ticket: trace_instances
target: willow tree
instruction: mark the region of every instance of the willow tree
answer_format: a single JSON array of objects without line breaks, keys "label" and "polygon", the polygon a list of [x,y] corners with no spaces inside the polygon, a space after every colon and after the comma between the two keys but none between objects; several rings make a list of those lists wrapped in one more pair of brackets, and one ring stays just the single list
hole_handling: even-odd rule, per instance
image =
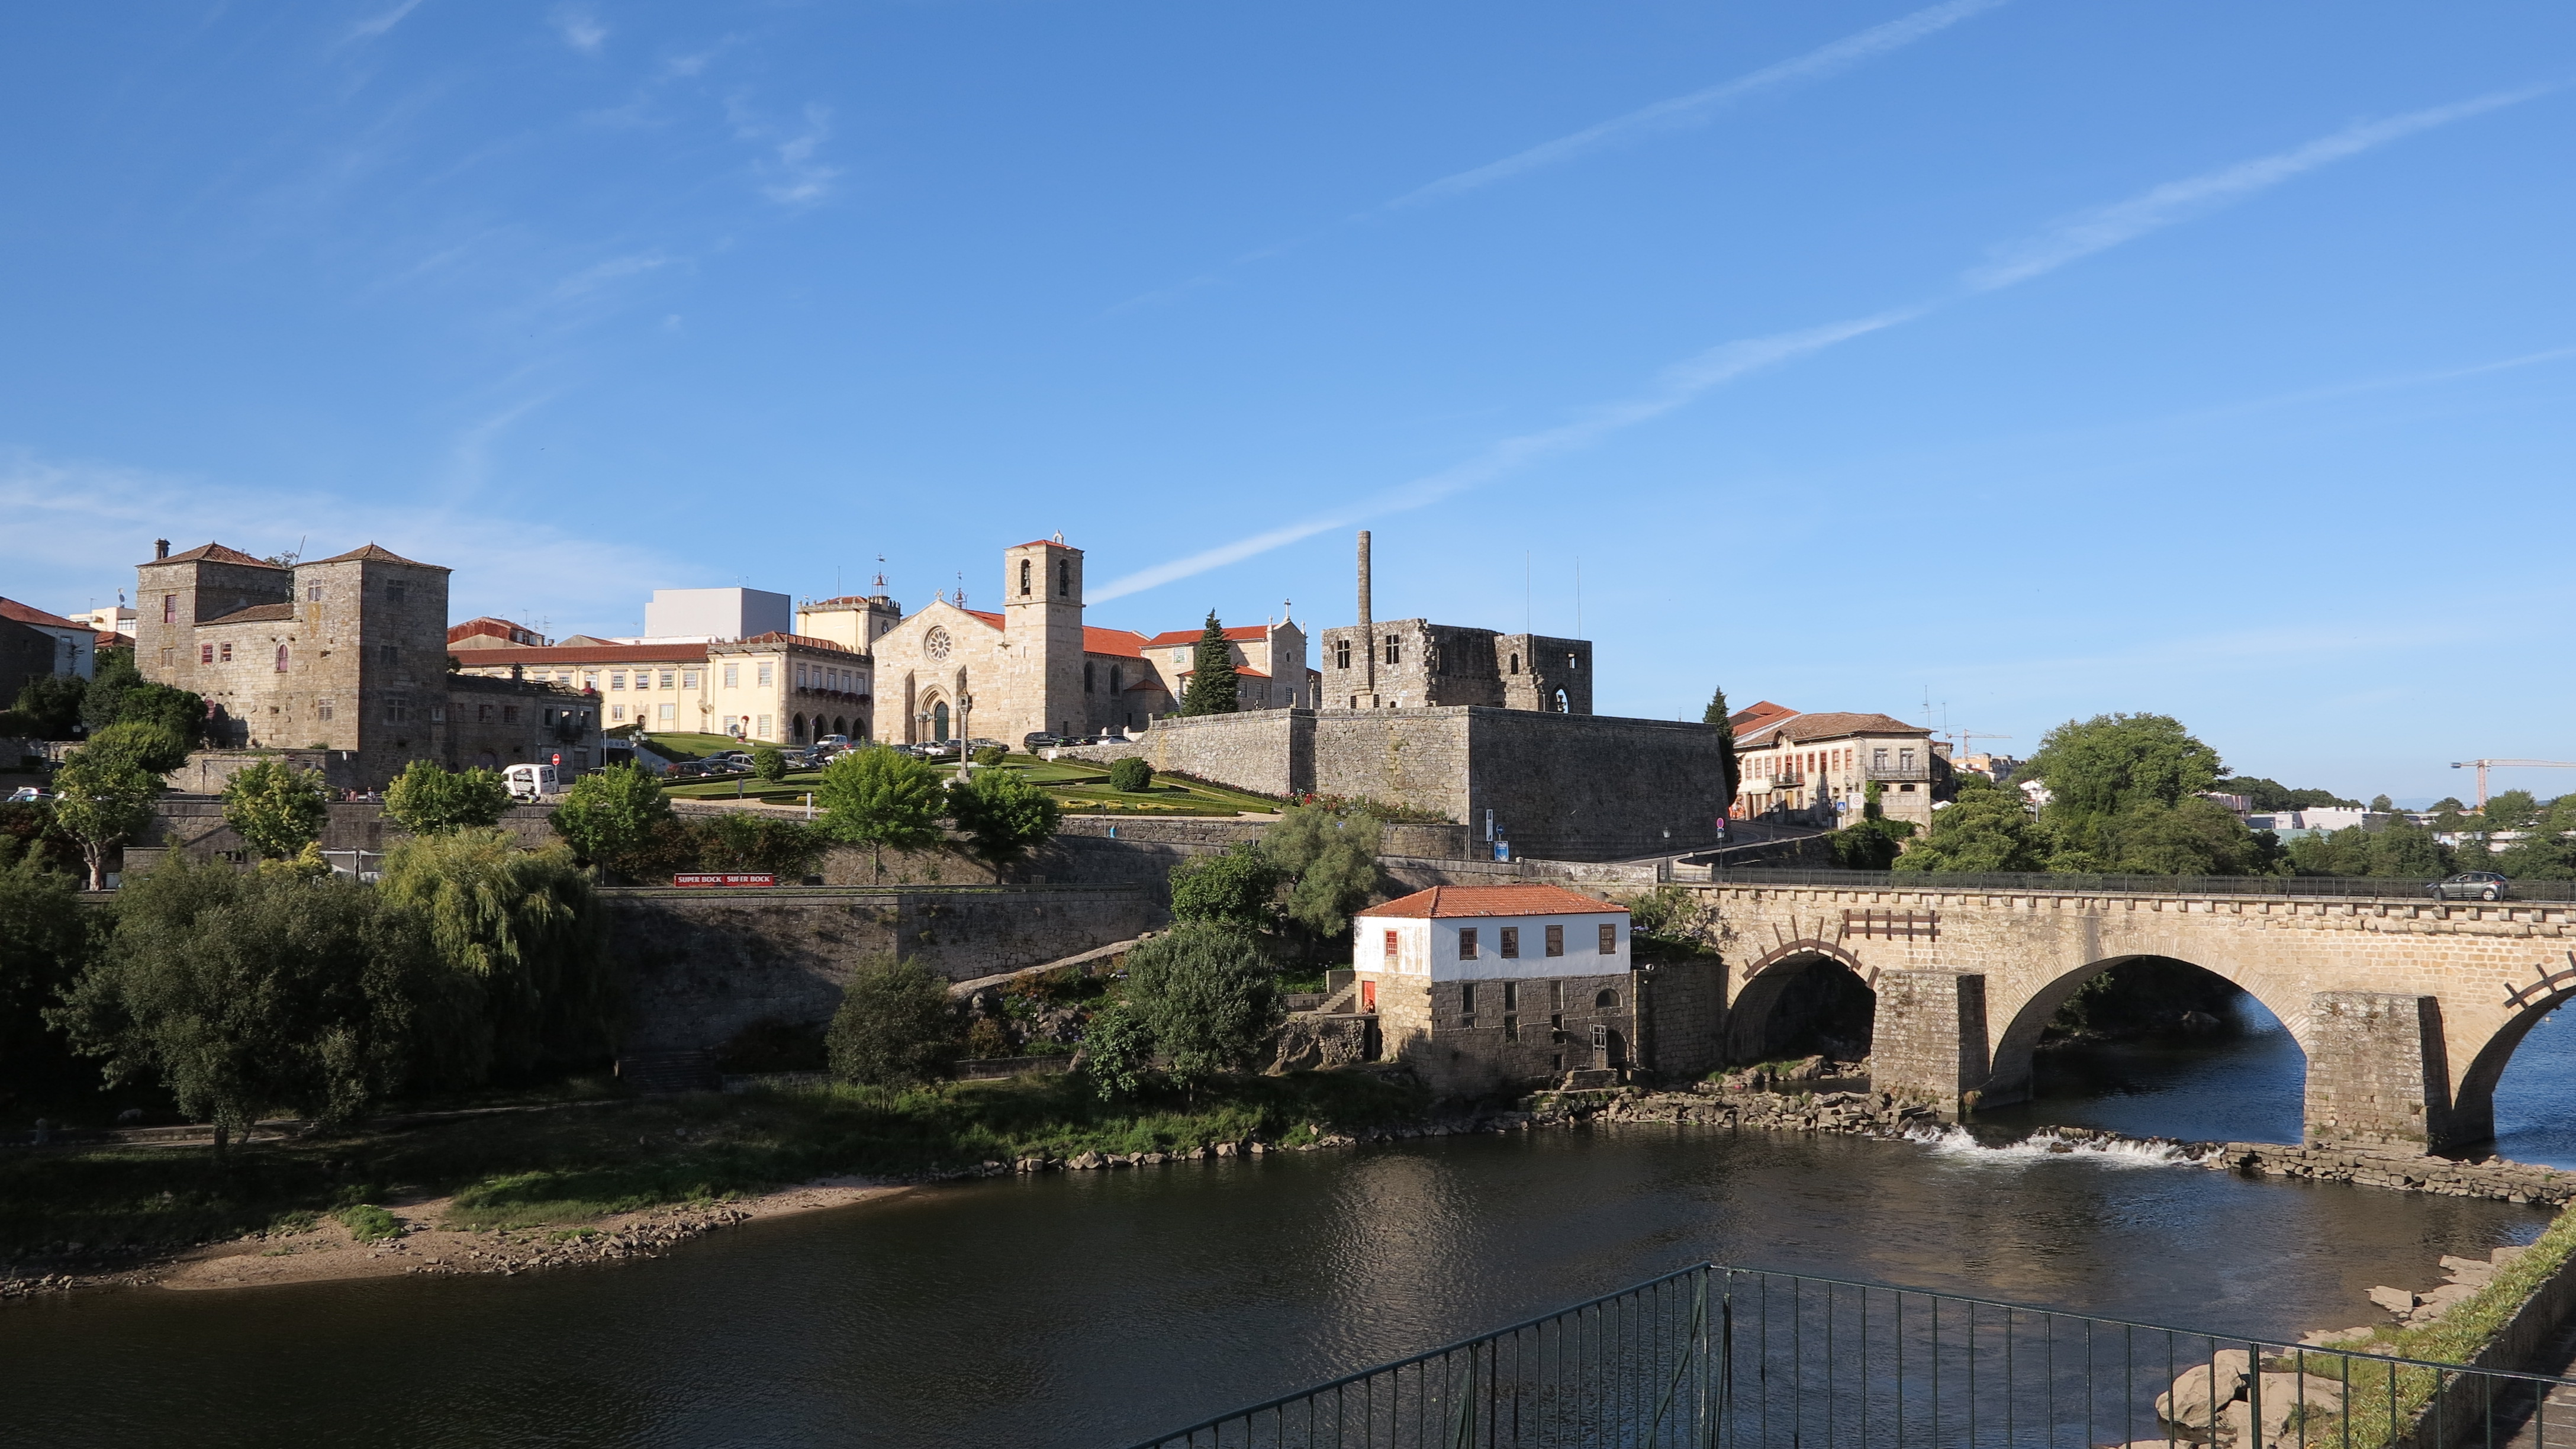
[{"label": "willow tree", "polygon": [[576,1060],[605,1049],[610,1001],[603,915],[590,881],[567,847],[557,844],[538,851],[524,851],[507,831],[481,828],[396,842],[383,863],[379,888],[390,904],[414,912],[424,921],[430,942],[445,969],[472,985],[481,1002],[484,1053],[490,1068],[508,1076],[524,1075],[542,1062]]}]

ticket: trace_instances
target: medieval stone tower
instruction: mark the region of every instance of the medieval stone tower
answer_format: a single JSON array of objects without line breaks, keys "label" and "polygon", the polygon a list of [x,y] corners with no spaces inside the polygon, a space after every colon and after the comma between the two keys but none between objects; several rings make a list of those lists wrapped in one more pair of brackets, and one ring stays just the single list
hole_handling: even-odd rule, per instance
[{"label": "medieval stone tower", "polygon": [[994,714],[980,715],[978,733],[1001,739],[1016,748],[1025,734],[1040,731],[1070,735],[1086,729],[1089,712],[1083,690],[1084,650],[1082,552],[1063,543],[1060,537],[1018,545],[1005,551],[1003,589],[1005,618],[1004,700]]}]

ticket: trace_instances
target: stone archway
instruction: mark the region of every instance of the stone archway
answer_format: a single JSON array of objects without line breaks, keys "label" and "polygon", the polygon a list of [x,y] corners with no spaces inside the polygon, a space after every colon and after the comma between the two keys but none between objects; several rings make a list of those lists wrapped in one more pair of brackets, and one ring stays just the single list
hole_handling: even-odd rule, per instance
[{"label": "stone archway", "polygon": [[2533,1028],[2552,1012],[2576,997],[2576,952],[2570,952],[2566,968],[2542,975],[2529,986],[2510,990],[2508,998],[2519,1003],[2517,1010],[2487,1040],[2470,1060],[2453,1095],[2449,1116],[2453,1142],[2479,1142],[2494,1137],[2494,1095],[2512,1056]]},{"label": "stone archway", "polygon": [[2194,961],[2148,953],[2133,953],[2097,959],[2053,978],[2033,992],[1994,1041],[1984,1086],[1978,1092],[1985,1106],[2024,1101],[2031,1093],[2033,1056],[2048,1025],[2070,998],[2087,983],[2109,970],[2135,962],[2166,959],[2205,972],[2246,992],[2282,1023],[2304,1054],[2310,1049],[2308,995],[2251,972],[2247,978]]},{"label": "stone archway", "polygon": [[1850,1037],[1839,1046],[1867,1053],[1874,1022],[1876,973],[1837,944],[1809,937],[1784,943],[1746,967],[1743,981],[1727,1012],[1723,1058],[1732,1064],[1765,1061],[1792,1047],[1810,1045],[1818,1034]]}]

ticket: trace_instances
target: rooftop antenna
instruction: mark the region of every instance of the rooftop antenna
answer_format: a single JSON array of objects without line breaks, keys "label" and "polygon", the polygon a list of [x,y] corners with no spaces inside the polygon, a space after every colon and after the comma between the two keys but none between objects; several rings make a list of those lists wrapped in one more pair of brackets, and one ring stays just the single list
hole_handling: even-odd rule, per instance
[{"label": "rooftop antenna", "polygon": [[878,570],[874,579],[874,585],[881,592],[887,587],[887,580],[884,571],[885,558],[881,553],[878,558]]}]

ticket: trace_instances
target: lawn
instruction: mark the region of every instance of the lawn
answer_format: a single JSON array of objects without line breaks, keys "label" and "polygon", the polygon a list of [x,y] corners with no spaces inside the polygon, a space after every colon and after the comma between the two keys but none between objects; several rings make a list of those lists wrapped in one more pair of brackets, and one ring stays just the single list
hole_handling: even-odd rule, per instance
[{"label": "lawn", "polygon": [[[1249,793],[1195,781],[1157,777],[1145,791],[1126,794],[1110,787],[1107,766],[1093,762],[1067,759],[1050,762],[1035,756],[1013,753],[1003,763],[1046,789],[1065,813],[1158,816],[1232,816],[1242,813],[1267,814],[1280,810],[1279,802]],[[791,805],[803,804],[807,793],[818,787],[820,772],[792,771],[779,782],[734,778],[666,785],[666,793],[674,799],[726,800],[739,799]],[[944,776],[953,776],[956,766],[952,763],[933,766]]]}]

